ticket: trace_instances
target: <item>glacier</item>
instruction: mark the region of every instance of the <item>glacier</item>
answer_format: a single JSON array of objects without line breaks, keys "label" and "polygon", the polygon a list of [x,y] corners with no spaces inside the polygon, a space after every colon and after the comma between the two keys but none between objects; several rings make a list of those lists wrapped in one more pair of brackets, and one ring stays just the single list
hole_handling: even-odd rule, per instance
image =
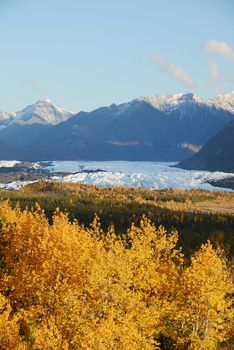
[{"label": "glacier", "polygon": [[[117,186],[152,189],[163,189],[167,188],[178,189],[203,189],[211,191],[233,191],[230,189],[212,186],[207,182],[234,176],[234,173],[212,172],[206,171],[186,170],[173,167],[177,163],[159,162],[126,161],[54,161],[50,162],[44,162],[32,163],[31,167],[36,169],[42,166],[48,171],[48,181],[56,181],[77,183],[90,184],[105,187]],[[0,189],[18,190],[25,185],[36,181],[14,181],[9,183],[0,183]],[[0,167],[13,167],[20,162],[17,161],[0,161]]]},{"label": "glacier", "polygon": [[170,188],[187,189],[198,188],[213,191],[230,191],[232,190],[212,186],[206,182],[234,176],[234,174],[220,172],[198,171],[190,171],[172,167],[175,163],[160,162],[108,161],[99,162],[101,161],[53,161],[48,167],[51,172],[71,172],[71,174],[63,176],[56,176],[52,178],[57,181],[74,182],[78,182],[86,184],[93,184],[99,186],[103,186],[107,187],[114,186],[141,187],[149,189],[159,189]]}]

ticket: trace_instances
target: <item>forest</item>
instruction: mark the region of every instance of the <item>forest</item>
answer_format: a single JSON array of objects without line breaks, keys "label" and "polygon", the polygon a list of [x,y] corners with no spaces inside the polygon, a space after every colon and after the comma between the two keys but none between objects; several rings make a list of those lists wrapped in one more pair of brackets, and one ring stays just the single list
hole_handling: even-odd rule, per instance
[{"label": "forest", "polygon": [[25,186],[19,192],[0,190],[0,349],[21,350],[76,350],[148,350],[187,350],[230,350],[234,348],[232,295],[234,291],[231,272],[233,252],[232,242],[234,224],[233,215],[233,193],[216,193],[197,190],[188,191],[172,190],[151,191],[142,189],[120,188],[99,188],[94,186],[40,182]]},{"label": "forest", "polygon": [[154,223],[156,227],[162,225],[168,230],[176,229],[179,233],[178,246],[182,246],[186,257],[197,250],[204,243],[209,239],[215,247],[221,245],[229,259],[234,256],[234,193],[220,192],[212,192],[196,189],[187,191],[170,189],[156,190],[149,190],[141,188],[115,187],[102,188],[97,186],[74,183],[64,183],[43,181],[24,186],[20,191],[0,191],[0,200],[9,200],[13,206],[19,205],[22,209],[35,207],[36,203],[44,209],[46,217],[51,221],[54,212],[58,208],[67,213],[70,220],[76,220],[87,227],[93,220],[96,214],[99,217],[101,228],[106,231],[110,225],[114,225],[116,232],[120,234],[128,229],[132,223],[139,225],[143,214]]}]

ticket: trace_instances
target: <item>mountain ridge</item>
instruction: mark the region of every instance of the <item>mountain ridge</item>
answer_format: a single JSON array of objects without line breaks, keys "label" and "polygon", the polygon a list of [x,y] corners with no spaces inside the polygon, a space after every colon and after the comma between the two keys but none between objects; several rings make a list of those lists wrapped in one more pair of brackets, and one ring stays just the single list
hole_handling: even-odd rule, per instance
[{"label": "mountain ridge", "polygon": [[[15,150],[17,160],[17,151],[24,155],[24,160],[54,160],[58,159],[71,160],[137,160],[160,161],[179,161],[189,157],[200,150],[203,145],[226,125],[234,119],[234,92],[227,94],[220,95],[212,99],[204,99],[191,93],[137,98],[131,101],[120,104],[113,104],[109,106],[100,107],[90,112],[80,112],[54,124],[48,122],[49,116],[46,122],[42,123],[43,113],[38,116],[34,111],[35,104],[25,108],[21,114],[14,118],[15,122],[0,130],[0,140],[7,146]],[[48,106],[50,115],[51,101],[45,100],[36,102],[36,106],[41,103]]]},{"label": "mountain ridge", "polygon": [[212,98],[206,99],[194,94],[190,93],[182,93],[167,95],[157,95],[142,97],[138,98],[150,104],[155,108],[167,113],[168,114],[175,108],[181,107],[182,103],[197,104],[202,104],[206,106],[214,107],[217,109],[223,109],[233,114],[234,114],[234,91],[230,91],[232,92],[221,94]]}]

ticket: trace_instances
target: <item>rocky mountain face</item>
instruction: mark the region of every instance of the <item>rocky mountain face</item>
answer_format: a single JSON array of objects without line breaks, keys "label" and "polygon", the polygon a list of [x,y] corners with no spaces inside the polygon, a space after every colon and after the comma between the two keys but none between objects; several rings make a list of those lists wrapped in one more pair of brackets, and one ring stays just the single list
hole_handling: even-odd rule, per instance
[{"label": "rocky mountain face", "polygon": [[[126,103],[99,108],[91,112],[80,112],[73,116],[69,112],[62,113],[63,109],[56,110],[50,101],[39,101],[34,105],[25,108],[22,112],[16,113],[9,125],[0,130],[0,140],[6,145],[15,150],[15,159],[22,159],[39,160],[52,160],[56,159],[67,160],[81,159],[86,160],[137,160],[160,161],[176,161],[185,159],[198,152],[205,143],[231,121],[234,120],[234,92],[219,96],[213,99],[207,100],[192,94],[180,94],[165,96],[142,97]],[[1,153],[1,159],[4,159],[4,153]]]},{"label": "rocky mountain face", "polygon": [[179,163],[177,166],[186,169],[209,170],[212,171],[234,172],[234,122],[232,122],[229,124],[216,135],[209,140],[196,155]]}]

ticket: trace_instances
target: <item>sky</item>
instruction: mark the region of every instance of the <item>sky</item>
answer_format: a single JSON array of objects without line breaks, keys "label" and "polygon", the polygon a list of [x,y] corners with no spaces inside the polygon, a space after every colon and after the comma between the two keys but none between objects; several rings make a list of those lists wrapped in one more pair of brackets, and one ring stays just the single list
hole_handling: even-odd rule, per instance
[{"label": "sky", "polygon": [[47,98],[56,104],[77,112],[82,110],[89,111],[101,106],[128,101],[141,96],[160,95],[191,92],[206,98],[234,90],[234,0],[228,0],[75,0],[0,0],[0,111],[16,111],[43,98]]}]

